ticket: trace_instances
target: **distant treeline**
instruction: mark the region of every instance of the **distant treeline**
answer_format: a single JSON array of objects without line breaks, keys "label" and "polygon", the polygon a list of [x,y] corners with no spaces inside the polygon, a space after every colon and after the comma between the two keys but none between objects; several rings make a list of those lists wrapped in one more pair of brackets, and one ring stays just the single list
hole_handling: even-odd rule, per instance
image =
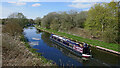
[{"label": "distant treeline", "polygon": [[[120,19],[118,16],[120,16],[120,12],[118,12],[118,8],[120,8],[119,4],[117,3],[119,2],[111,2],[109,3],[103,3],[95,4],[94,6],[89,9],[89,11],[84,11],[78,12],[73,10],[65,12],[52,12],[48,14],[41,19],[39,17],[35,19],[37,24],[38,25],[44,28],[51,29],[58,31],[67,31],[73,28],[83,28],[85,30],[89,30],[93,36],[99,37],[104,41],[110,43],[119,43],[120,39],[118,38],[120,38],[119,33],[120,35],[120,29],[118,19]],[[37,22],[38,20],[38,24]]]}]

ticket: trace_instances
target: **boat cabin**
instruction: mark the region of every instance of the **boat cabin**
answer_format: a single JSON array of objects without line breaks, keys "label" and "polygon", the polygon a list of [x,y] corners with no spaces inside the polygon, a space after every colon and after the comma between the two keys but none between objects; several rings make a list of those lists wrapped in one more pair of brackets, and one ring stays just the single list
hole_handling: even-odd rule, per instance
[{"label": "boat cabin", "polygon": [[76,42],[74,40],[70,40],[56,35],[51,35],[51,38],[59,42],[60,43],[64,44],[74,49],[75,50],[76,50],[84,54],[90,54],[90,52],[88,44],[84,43]]}]

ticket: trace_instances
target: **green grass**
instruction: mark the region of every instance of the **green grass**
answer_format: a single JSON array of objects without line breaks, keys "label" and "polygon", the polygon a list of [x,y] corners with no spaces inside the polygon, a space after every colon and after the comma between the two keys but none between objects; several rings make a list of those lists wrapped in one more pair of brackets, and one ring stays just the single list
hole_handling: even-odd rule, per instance
[{"label": "green grass", "polygon": [[36,26],[34,26],[38,29],[43,30],[47,32],[55,34],[61,36],[74,40],[81,42],[84,42],[90,45],[97,46],[99,46],[109,49],[120,52],[120,49],[119,51],[118,46],[120,46],[119,44],[110,43],[102,42],[104,41],[93,40],[85,38],[84,38],[77,36],[65,33],[56,31],[55,30],[47,29]]}]

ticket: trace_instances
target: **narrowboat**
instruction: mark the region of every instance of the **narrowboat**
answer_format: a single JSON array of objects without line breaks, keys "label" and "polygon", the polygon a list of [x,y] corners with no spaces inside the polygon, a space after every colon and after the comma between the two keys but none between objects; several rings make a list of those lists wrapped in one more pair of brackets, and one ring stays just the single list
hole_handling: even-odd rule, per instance
[{"label": "narrowboat", "polygon": [[51,33],[50,39],[60,45],[66,48],[76,54],[83,57],[87,58],[91,57],[90,50],[90,48],[88,44],[84,43],[76,42],[72,40],[62,37],[52,34]]}]

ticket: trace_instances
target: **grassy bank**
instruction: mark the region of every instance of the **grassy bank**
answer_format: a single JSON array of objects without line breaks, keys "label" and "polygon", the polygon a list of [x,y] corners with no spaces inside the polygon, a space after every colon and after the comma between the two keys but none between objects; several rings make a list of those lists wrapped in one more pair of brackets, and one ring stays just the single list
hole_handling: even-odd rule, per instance
[{"label": "grassy bank", "polygon": [[56,30],[47,29],[36,26],[34,26],[38,29],[43,30],[47,32],[55,34],[61,36],[74,40],[76,40],[78,42],[79,41],[80,42],[84,42],[90,45],[95,46],[99,46],[109,49],[120,52],[120,50],[118,48],[119,44],[110,43],[106,43],[102,41],[94,40],[89,39],[80,37],[73,35],[61,32],[55,31]]}]

